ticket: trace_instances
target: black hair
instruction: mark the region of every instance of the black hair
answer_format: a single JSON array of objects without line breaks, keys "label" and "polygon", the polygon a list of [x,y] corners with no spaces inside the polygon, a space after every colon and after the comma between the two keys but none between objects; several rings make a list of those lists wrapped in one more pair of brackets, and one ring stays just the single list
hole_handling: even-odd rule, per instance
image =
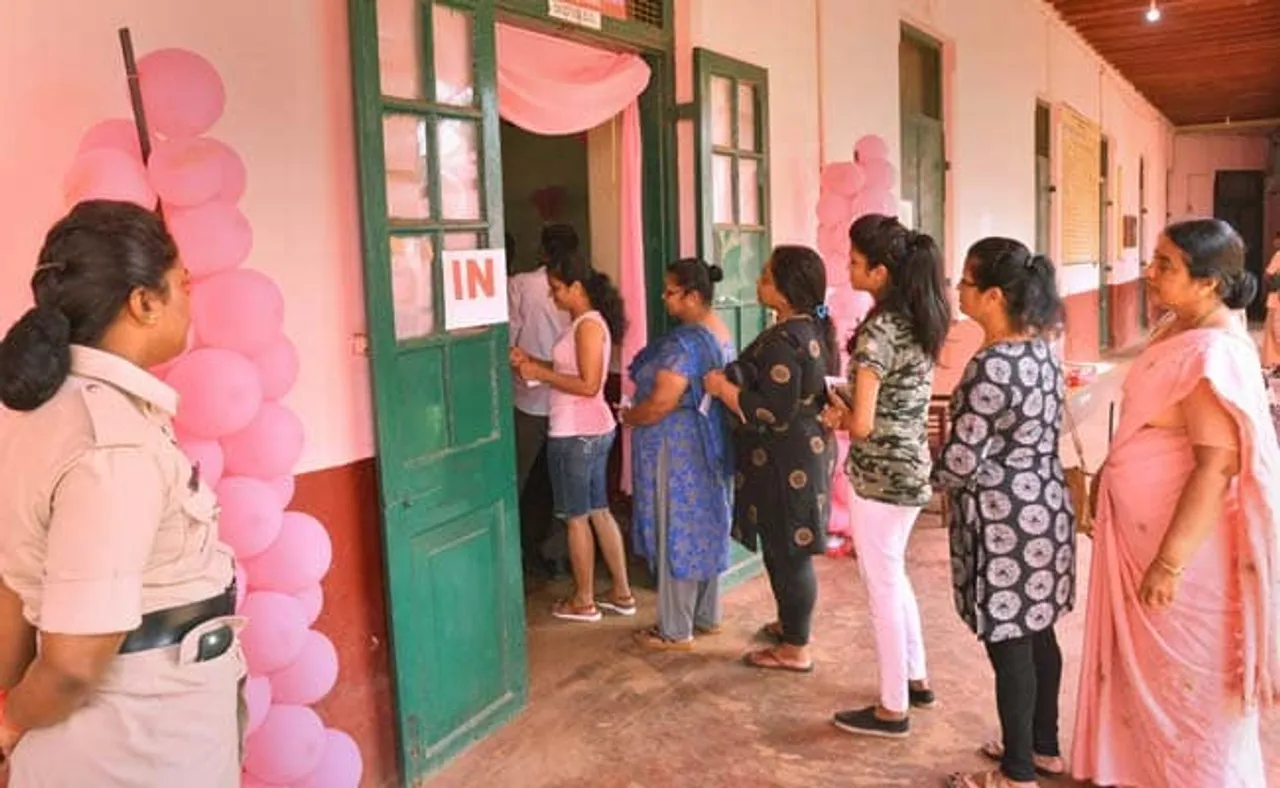
[{"label": "black hair", "polygon": [[165,295],[168,291],[165,277],[177,259],[176,245],[158,214],[131,203],[98,200],[79,203],[47,233],[31,283],[35,304],[9,329],[0,345],[0,402],[12,410],[32,411],[51,399],[70,374],[70,344],[98,346],[109,327],[121,313],[135,289],[144,288]]},{"label": "black hair", "polygon": [[1032,254],[1026,246],[1017,240],[1001,237],[988,237],[975,242],[966,253],[966,264],[974,286],[981,292],[997,287],[1003,294],[1006,314],[1012,327],[1019,332],[1032,331],[1041,335],[1051,335],[1061,328],[1064,317],[1064,304],[1057,290],[1055,266],[1045,255]]},{"label": "black hair", "polygon": [[667,265],[666,274],[672,277],[678,286],[687,292],[697,293],[708,306],[714,301],[714,285],[723,280],[723,270],[720,266],[707,263],[699,258],[684,258]]},{"label": "black hair", "polygon": [[592,308],[601,314],[610,332],[612,341],[615,345],[620,344],[627,327],[624,304],[620,292],[607,275],[593,268],[584,258],[575,253],[557,255],[547,262],[548,275],[567,285],[578,283],[582,284]]},{"label": "black hair", "polygon": [[1245,268],[1246,248],[1240,236],[1230,224],[1218,219],[1193,219],[1172,224],[1165,228],[1164,235],[1186,255],[1189,274],[1193,279],[1216,279],[1218,296],[1229,309],[1244,309],[1254,300],[1258,292],[1258,279]]},{"label": "black hair", "polygon": [[[872,311],[896,312],[906,318],[910,324],[914,338],[926,354],[937,362],[951,326],[951,314],[939,248],[931,236],[908,229],[895,218],[879,214],[867,214],[854,221],[849,230],[851,246],[865,256],[871,268],[886,267],[888,274],[888,287]],[[853,352],[858,337],[856,332],[849,342],[849,353]]]},{"label": "black hair", "polygon": [[571,225],[563,223],[553,223],[542,227],[540,238],[540,252],[544,265],[560,256],[576,254],[579,250],[580,244],[579,236],[576,231]]},{"label": "black hair", "polygon": [[781,245],[774,248],[770,257],[772,279],[775,287],[797,313],[811,315],[818,324],[825,348],[828,375],[838,374],[840,364],[834,324],[826,310],[825,302],[827,289],[826,268],[822,257],[814,249],[801,245]]}]

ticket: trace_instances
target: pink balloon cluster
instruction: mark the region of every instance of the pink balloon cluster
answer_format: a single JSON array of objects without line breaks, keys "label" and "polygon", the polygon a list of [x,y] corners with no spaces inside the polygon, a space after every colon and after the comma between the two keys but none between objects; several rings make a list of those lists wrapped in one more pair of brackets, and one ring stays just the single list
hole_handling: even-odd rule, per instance
[{"label": "pink balloon cluster", "polygon": [[144,107],[154,137],[152,157],[144,164],[133,121],[114,119],[97,124],[86,133],[64,184],[69,204],[94,198],[128,200],[153,210],[159,204],[193,282],[191,300],[193,335],[185,354],[157,371],[182,397],[175,423],[180,445],[218,496],[221,509],[220,536],[236,553],[240,614],[249,619],[241,638],[249,668],[245,699],[249,714],[244,785],[304,788],[348,788],[359,784],[363,768],[359,749],[346,733],[326,728],[312,706],[332,690],[338,677],[338,656],[332,641],[312,627],[324,605],[320,583],[332,563],[332,546],[324,525],[308,514],[287,510],[294,491],[293,470],[303,452],[304,428],[298,416],[280,401],[295,385],[299,369],[298,352],[283,332],[284,299],[274,280],[260,272],[242,268],[252,248],[252,230],[237,204],[245,192],[247,177],[243,161],[230,146],[204,135],[221,116],[226,99],[222,78],[204,57],[178,48],[148,53],[138,64]]},{"label": "pink balloon cluster", "polygon": [[[819,251],[826,265],[829,286],[827,302],[842,347],[874,304],[870,295],[850,288],[848,271],[850,247],[849,229],[854,220],[866,214],[876,213],[894,216],[898,215],[898,202],[893,192],[898,172],[889,160],[888,144],[878,135],[866,135],[855,143],[852,161],[827,163],[821,170],[820,195],[817,207]],[[851,533],[850,522],[851,490],[841,477],[848,448],[847,436],[842,433],[838,439],[839,453],[835,482],[832,486],[833,503],[829,529],[834,534],[847,535]],[[842,357],[842,369],[847,369],[848,357]]]}]

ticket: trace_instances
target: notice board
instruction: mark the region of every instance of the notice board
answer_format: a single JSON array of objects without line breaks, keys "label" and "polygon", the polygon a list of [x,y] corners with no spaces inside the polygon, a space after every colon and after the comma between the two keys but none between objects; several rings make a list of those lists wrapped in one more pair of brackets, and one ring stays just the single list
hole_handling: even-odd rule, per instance
[{"label": "notice board", "polygon": [[1062,164],[1058,191],[1062,205],[1061,225],[1062,229],[1061,264],[1097,263],[1100,251],[1101,196],[1100,191],[1101,157],[1101,130],[1097,124],[1067,105],[1061,104],[1059,108],[1059,152]]}]

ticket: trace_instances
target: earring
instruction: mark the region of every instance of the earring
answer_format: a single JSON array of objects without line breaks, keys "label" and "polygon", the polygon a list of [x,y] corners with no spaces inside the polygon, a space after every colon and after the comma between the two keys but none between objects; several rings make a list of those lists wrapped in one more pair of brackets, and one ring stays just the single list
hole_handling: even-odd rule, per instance
[{"label": "earring", "polygon": [[158,319],[158,315],[152,313],[147,315],[145,319],[145,323],[149,325],[153,325],[157,323]]}]

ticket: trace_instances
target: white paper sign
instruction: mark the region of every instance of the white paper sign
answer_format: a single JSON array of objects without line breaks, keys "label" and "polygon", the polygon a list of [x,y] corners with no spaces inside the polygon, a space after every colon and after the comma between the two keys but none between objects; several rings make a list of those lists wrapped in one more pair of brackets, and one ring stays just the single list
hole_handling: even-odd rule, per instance
[{"label": "white paper sign", "polygon": [[445,326],[447,331],[492,325],[509,321],[505,248],[461,251],[442,251],[440,259],[443,266],[443,291]]},{"label": "white paper sign", "polygon": [[574,2],[570,0],[548,0],[548,15],[553,18],[599,31],[602,27],[602,16],[599,0],[578,0]]}]

